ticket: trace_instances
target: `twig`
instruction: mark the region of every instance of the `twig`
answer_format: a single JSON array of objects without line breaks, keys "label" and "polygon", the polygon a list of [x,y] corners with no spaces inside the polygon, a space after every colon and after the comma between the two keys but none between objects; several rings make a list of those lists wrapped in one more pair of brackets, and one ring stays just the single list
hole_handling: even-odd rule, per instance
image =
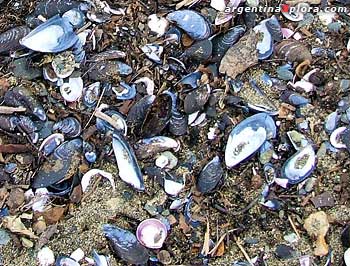
[{"label": "twig", "polygon": [[248,262],[251,266],[255,266],[254,265],[251,260],[249,256],[242,245],[241,245],[239,241],[241,239],[234,237],[234,239],[237,245],[241,251]]},{"label": "twig", "polygon": [[4,106],[0,106],[0,114],[12,114],[18,112],[25,112],[26,110],[26,108],[22,107],[14,107]]},{"label": "twig", "polygon": [[296,227],[290,215],[288,215],[288,219],[291,225],[291,226],[296,234],[299,240],[300,239],[301,239],[299,232],[298,232]]}]

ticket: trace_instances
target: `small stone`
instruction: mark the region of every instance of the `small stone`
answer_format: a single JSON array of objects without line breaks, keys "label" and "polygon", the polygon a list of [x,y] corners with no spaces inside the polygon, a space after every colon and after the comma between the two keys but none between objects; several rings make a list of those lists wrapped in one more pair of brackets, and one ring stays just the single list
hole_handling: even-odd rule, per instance
[{"label": "small stone", "polygon": [[26,238],[22,237],[21,240],[22,245],[26,248],[32,248],[34,246],[33,242]]},{"label": "small stone", "polygon": [[39,220],[35,223],[34,223],[32,227],[34,231],[38,234],[40,234],[45,231],[47,227],[45,221],[43,220]]},{"label": "small stone", "polygon": [[284,244],[279,244],[281,245],[278,245],[275,251],[276,256],[280,258],[281,259],[290,259],[296,256],[296,252],[293,248],[289,246]]},{"label": "small stone", "polygon": [[0,246],[3,245],[9,244],[8,243],[11,239],[8,233],[4,230],[0,229]]},{"label": "small stone", "polygon": [[342,79],[340,82],[340,88],[341,88],[343,92],[345,92],[349,89],[350,85],[350,80],[346,79]]},{"label": "small stone", "polygon": [[172,260],[171,261],[171,256],[169,252],[165,250],[161,250],[157,255],[157,257],[159,261],[160,262],[165,265],[169,265],[170,264]]},{"label": "small stone", "polygon": [[311,199],[312,203],[314,204],[315,208],[328,207],[332,207],[335,205],[335,201],[331,193],[327,191],[319,195],[312,198]]}]

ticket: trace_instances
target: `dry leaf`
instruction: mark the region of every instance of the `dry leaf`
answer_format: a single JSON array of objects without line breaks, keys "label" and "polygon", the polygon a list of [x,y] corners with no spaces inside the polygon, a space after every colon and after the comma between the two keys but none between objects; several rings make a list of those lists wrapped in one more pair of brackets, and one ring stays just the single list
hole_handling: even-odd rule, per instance
[{"label": "dry leaf", "polygon": [[48,209],[48,210],[38,214],[44,217],[46,224],[54,224],[58,222],[63,216],[64,213],[66,209],[66,207],[55,207]]},{"label": "dry leaf", "polygon": [[223,255],[225,250],[225,246],[224,241],[221,241],[214,255],[215,256],[217,256],[218,257]]},{"label": "dry leaf", "polygon": [[34,234],[31,229],[27,229],[19,217],[13,216],[7,216],[3,218],[3,223],[4,227],[11,231],[11,232],[16,233],[22,234],[34,239],[39,237],[34,235]]},{"label": "dry leaf", "polygon": [[183,214],[180,214],[179,217],[179,227],[183,232],[185,234],[189,232],[190,230],[190,226],[186,223],[185,218]]}]

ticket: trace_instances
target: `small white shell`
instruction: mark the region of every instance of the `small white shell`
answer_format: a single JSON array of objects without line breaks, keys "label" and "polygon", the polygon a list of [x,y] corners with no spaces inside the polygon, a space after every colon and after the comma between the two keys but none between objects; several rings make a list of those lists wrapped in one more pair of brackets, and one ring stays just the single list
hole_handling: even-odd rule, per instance
[{"label": "small white shell", "polygon": [[53,251],[48,247],[44,247],[39,251],[37,255],[38,261],[40,266],[49,266],[54,264],[55,263],[55,259]]},{"label": "small white shell", "polygon": [[77,100],[82,96],[83,90],[83,81],[81,77],[77,77],[79,78],[69,78],[69,79],[68,83],[63,83],[60,89],[61,94],[65,101],[69,102],[73,102]]},{"label": "small white shell", "polygon": [[73,259],[77,262],[78,262],[83,259],[85,255],[84,251],[80,248],[77,249],[71,253],[70,257]]},{"label": "small white shell", "polygon": [[218,11],[222,11],[222,13],[225,9],[226,5],[225,0],[211,0],[210,6]]}]

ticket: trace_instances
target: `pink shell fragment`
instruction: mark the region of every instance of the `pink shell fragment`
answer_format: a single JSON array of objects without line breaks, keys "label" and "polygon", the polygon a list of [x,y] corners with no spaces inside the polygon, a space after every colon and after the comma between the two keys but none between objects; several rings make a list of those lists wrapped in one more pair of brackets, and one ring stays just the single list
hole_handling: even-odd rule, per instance
[{"label": "pink shell fragment", "polygon": [[298,87],[304,90],[305,92],[309,92],[313,91],[315,87],[314,86],[311,82],[303,80],[299,80],[301,81],[297,81],[294,85],[294,87]]},{"label": "pink shell fragment", "polygon": [[282,178],[275,178],[274,182],[278,185],[284,188],[287,188],[288,183],[288,179]]},{"label": "pink shell fragment", "polygon": [[302,38],[301,34],[297,32],[294,35],[294,31],[290,30],[292,29],[286,28],[281,28],[282,34],[285,39],[288,39],[292,37],[292,35],[295,40],[300,40]]}]

